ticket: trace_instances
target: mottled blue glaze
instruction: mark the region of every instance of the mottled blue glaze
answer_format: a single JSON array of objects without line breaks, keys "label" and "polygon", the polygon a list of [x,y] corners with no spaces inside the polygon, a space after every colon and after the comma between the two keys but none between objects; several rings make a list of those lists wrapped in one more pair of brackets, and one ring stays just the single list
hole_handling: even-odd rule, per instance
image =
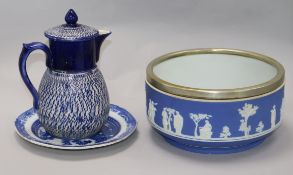
[{"label": "mottled blue glaze", "polygon": [[52,59],[47,61],[47,67],[54,70],[67,71],[74,72],[79,71],[83,71],[95,68],[96,64],[97,50],[95,40],[91,40],[75,42],[59,41],[60,40],[55,41],[50,39],[49,41],[49,45],[52,55]]},{"label": "mottled blue glaze", "polygon": [[[182,98],[177,97],[161,91],[146,83],[146,97],[148,118],[153,126],[168,142],[177,147],[190,151],[204,153],[211,153],[215,154],[239,152],[253,147],[259,144],[267,137],[280,125],[282,106],[284,95],[284,87],[281,87],[273,92],[260,96],[251,98],[234,100],[217,100],[219,101]],[[241,115],[245,107],[246,112],[250,108],[251,115],[246,118]]]},{"label": "mottled blue glaze", "polygon": [[101,35],[97,37],[90,40],[76,41],[75,42],[62,40],[49,39],[49,45],[52,57],[52,59],[47,59],[46,64],[48,68],[55,70],[64,71],[77,72],[84,71],[95,68],[96,64],[99,59],[100,49],[101,45],[107,36],[111,34],[110,31],[109,33]]},{"label": "mottled blue glaze", "polygon": [[109,116],[105,124],[98,133],[90,137],[82,139],[64,139],[58,138],[52,135],[45,130],[39,120],[37,115],[37,111],[33,108],[29,109],[18,117],[15,122],[15,125],[17,132],[21,137],[30,142],[38,145],[53,148],[71,150],[78,150],[94,148],[101,147],[117,143],[129,137],[136,129],[137,123],[134,117],[126,110],[116,105],[112,104],[110,110]]},{"label": "mottled blue glaze", "polygon": [[104,79],[100,71],[96,68],[86,72],[71,74],[63,72],[56,72],[49,69],[46,71],[41,81],[38,94],[39,94],[39,108],[38,112],[40,121],[48,132],[56,136],[63,138],[83,138],[88,137],[98,132],[106,120],[109,112],[109,97]]}]

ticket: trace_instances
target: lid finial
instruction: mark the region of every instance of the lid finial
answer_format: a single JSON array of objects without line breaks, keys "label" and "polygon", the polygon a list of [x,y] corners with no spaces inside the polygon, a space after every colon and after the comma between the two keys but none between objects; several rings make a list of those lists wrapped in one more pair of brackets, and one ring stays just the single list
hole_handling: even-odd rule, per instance
[{"label": "lid finial", "polygon": [[92,27],[78,23],[77,24],[78,18],[78,17],[73,9],[69,9],[65,16],[65,19],[66,23],[51,28],[45,31],[45,36],[49,38],[50,39],[58,40],[75,41],[88,40],[92,40],[96,39],[99,35],[99,31],[96,29]]},{"label": "lid finial", "polygon": [[66,23],[70,25],[75,25],[76,24],[78,20],[78,16],[77,15],[73,9],[69,9],[69,10],[66,15],[65,18]]}]

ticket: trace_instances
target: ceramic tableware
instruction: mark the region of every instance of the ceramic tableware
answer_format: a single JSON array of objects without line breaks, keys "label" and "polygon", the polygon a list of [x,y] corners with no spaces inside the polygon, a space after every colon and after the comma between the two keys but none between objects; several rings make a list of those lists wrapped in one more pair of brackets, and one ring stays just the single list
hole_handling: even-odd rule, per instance
[{"label": "ceramic tableware", "polygon": [[285,72],[283,66],[275,60],[269,57],[259,54],[246,51],[231,49],[196,49],[176,52],[165,55],[153,60],[147,67],[146,94],[147,112],[148,118],[152,126],[170,143],[175,146],[189,151],[203,153],[212,153],[216,154],[237,152],[246,150],[259,144],[273,132],[277,129],[281,122],[281,118],[283,109],[284,89],[284,76]]},{"label": "ceramic tableware", "polygon": [[[47,132],[57,137],[71,139],[80,139],[89,137],[96,134],[101,128],[107,119],[110,107],[107,89],[103,76],[96,64],[99,59],[100,47],[104,39],[112,32],[104,30],[97,30],[91,27],[77,23],[78,17],[74,11],[70,8],[65,17],[66,23],[49,29],[45,31],[45,35],[49,40],[49,47],[44,44],[39,42],[35,42],[27,44],[23,44],[23,48],[19,60],[19,69],[23,80],[33,97],[34,102],[33,107],[38,115],[40,122]],[[31,83],[26,70],[26,61],[31,52],[37,50],[42,50],[46,55],[46,63],[47,69],[42,78],[38,92]]]},{"label": "ceramic tableware", "polygon": [[78,139],[70,139],[58,138],[54,136],[47,132],[41,124],[36,110],[33,108],[28,110],[22,114],[16,119],[15,124],[16,130],[19,136],[27,141],[40,146],[51,148],[67,150],[81,150],[102,147],[114,144],[122,141],[129,137],[136,129],[137,123],[135,119],[129,112],[122,108],[116,105],[111,104],[110,107],[109,117],[99,132],[92,136],[88,138]]}]

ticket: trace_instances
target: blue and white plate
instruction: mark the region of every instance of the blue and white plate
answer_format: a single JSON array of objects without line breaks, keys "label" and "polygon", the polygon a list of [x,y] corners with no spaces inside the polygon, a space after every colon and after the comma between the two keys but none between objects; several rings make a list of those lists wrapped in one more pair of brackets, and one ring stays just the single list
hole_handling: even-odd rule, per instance
[{"label": "blue and white plate", "polygon": [[65,139],[61,139],[51,135],[42,127],[37,115],[36,111],[32,108],[28,110],[22,114],[16,119],[15,124],[16,130],[19,136],[27,141],[37,145],[51,148],[69,150],[80,150],[96,148],[102,147],[114,144],[122,141],[129,137],[136,129],[137,123],[134,117],[126,110],[118,106],[112,104],[110,110],[109,116],[106,123],[103,127],[100,132],[93,136],[89,138],[75,140]]}]

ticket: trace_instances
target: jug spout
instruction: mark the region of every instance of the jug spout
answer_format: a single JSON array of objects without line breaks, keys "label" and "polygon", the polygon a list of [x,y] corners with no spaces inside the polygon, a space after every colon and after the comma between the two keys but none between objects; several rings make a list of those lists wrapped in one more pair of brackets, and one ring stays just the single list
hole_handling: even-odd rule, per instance
[{"label": "jug spout", "polygon": [[103,42],[106,38],[107,37],[111,34],[111,31],[107,30],[98,30],[99,32],[99,36],[97,36],[95,41],[96,43],[96,62],[98,62],[99,61],[100,49]]}]

